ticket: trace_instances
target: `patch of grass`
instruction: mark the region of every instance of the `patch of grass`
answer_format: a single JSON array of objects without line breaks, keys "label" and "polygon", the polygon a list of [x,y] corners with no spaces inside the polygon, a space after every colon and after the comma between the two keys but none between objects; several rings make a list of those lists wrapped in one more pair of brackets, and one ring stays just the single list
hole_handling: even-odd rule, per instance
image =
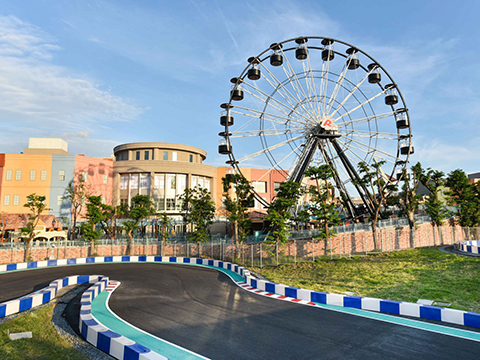
[{"label": "patch of grass", "polygon": [[[88,358],[75,349],[58,334],[51,321],[54,304],[49,305],[6,321],[0,325],[0,359],[19,360],[36,359],[49,360],[47,359],[78,360],[87,360]],[[7,329],[12,333],[32,331],[33,337],[31,338],[22,339],[11,341],[7,335]]]},{"label": "patch of grass", "polygon": [[443,253],[436,248],[421,248],[346,259],[331,260],[327,258],[319,258],[315,263],[301,263],[284,265],[274,268],[251,268],[256,272],[275,282],[286,284],[291,286],[326,292],[339,293],[350,291],[359,296],[366,296],[392,300],[416,302],[419,298],[451,303],[453,308],[470,311],[480,312],[480,259]]}]

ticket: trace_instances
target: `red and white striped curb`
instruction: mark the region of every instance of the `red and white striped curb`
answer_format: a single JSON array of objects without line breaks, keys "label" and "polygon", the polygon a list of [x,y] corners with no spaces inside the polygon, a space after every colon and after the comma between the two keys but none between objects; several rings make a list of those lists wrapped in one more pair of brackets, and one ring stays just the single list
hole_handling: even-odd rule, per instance
[{"label": "red and white striped curb", "polygon": [[109,281],[109,282],[105,290],[108,292],[113,292],[121,283],[122,282],[116,281]]},{"label": "red and white striped curb", "polygon": [[271,293],[266,291],[260,290],[244,282],[236,280],[233,281],[237,284],[235,285],[237,285],[245,290],[246,290],[255,294],[264,296],[277,299],[280,300],[287,301],[304,305],[322,307],[319,304],[312,302],[296,298],[289,297],[277,294]]}]

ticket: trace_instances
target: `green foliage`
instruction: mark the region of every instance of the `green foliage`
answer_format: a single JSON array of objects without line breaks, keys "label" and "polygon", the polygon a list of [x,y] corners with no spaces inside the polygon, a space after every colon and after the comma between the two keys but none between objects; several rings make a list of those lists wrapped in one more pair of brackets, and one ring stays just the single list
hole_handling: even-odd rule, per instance
[{"label": "green foliage", "polygon": [[403,169],[400,179],[402,182],[401,189],[397,196],[392,198],[400,208],[400,216],[406,216],[408,220],[410,229],[413,229],[415,225],[414,216],[415,213],[418,209],[423,196],[417,194],[417,190],[425,171],[418,161],[411,169],[411,173],[407,169]]},{"label": "green foliage", "polygon": [[125,211],[124,215],[128,220],[123,222],[123,226],[128,234],[132,234],[134,230],[139,229],[139,224],[142,219],[146,218],[154,213],[154,209],[153,204],[149,196],[143,195],[135,195],[131,200],[131,206]]},{"label": "green foliage", "polygon": [[318,167],[310,167],[305,173],[305,175],[315,180],[316,185],[311,185],[307,191],[310,196],[311,204],[307,210],[310,214],[320,224],[322,231],[315,237],[326,239],[336,235],[331,229],[332,226],[340,225],[341,221],[333,199],[334,187],[328,181],[334,177],[334,169],[329,165],[325,164]]},{"label": "green foliage", "polygon": [[300,184],[292,181],[288,181],[281,183],[276,196],[274,200],[268,209],[268,213],[264,219],[270,222],[270,230],[268,236],[268,238],[276,242],[283,242],[287,241],[289,233],[288,228],[288,222],[292,217],[290,210],[295,206],[301,193],[300,188]]},{"label": "green foliage", "polygon": [[97,225],[104,221],[105,217],[103,213],[103,205],[101,201],[101,196],[88,196],[86,204],[87,211],[85,217],[87,220],[82,225],[82,229],[84,236],[84,238],[88,241],[94,242],[96,240],[101,236],[103,232],[101,229],[96,229]]},{"label": "green foliage", "polygon": [[51,210],[45,205],[46,196],[41,195],[37,195],[33,193],[27,196],[27,202],[23,206],[30,210],[31,214],[26,225],[20,228],[23,237],[26,245],[24,256],[24,262],[29,258],[29,249],[31,241],[33,240],[36,234],[35,229],[38,224],[40,214],[44,211]]},{"label": "green foliage", "polygon": [[450,188],[447,193],[450,197],[450,202],[458,207],[459,210],[458,219],[460,225],[466,227],[475,227],[480,225],[480,183],[471,184],[466,174],[462,170],[458,169],[449,173],[446,182],[446,186]]},{"label": "green foliage", "polygon": [[[52,312],[55,305],[54,303],[30,312],[20,314],[13,318],[5,321],[0,324],[0,359],[16,360],[51,359],[74,360],[88,360],[89,358],[73,347],[69,342],[59,335],[52,322]],[[30,339],[10,340],[6,333],[26,332],[31,330],[34,336]]]},{"label": "green foliage", "polygon": [[179,197],[182,202],[182,215],[187,224],[191,224],[193,226],[194,230],[192,234],[191,239],[196,242],[203,242],[209,240],[208,231],[208,226],[213,223],[215,212],[215,203],[212,201],[210,192],[207,189],[199,187],[189,189],[185,189],[184,193]]},{"label": "green foliage", "polygon": [[449,213],[440,198],[441,192],[441,188],[444,187],[446,182],[444,173],[437,170],[433,170],[429,168],[428,170],[421,175],[421,181],[430,192],[431,193],[427,195],[425,203],[425,210],[431,218],[434,225],[441,226],[444,220],[448,217]]},{"label": "green foliage", "polygon": [[161,229],[162,241],[165,241],[168,237],[168,227],[172,221],[168,214],[164,212],[157,214],[158,218],[158,221],[161,225]]},{"label": "green foliage", "polygon": [[[248,215],[247,211],[249,207],[252,207],[254,199],[253,195],[251,191],[251,186],[248,180],[240,174],[230,174],[227,176],[222,178],[223,192],[223,203],[228,214],[227,216],[228,220],[232,223],[234,228],[233,230],[235,242],[244,240],[250,231],[251,227],[251,220]],[[233,184],[233,198],[229,195],[232,189]]]}]

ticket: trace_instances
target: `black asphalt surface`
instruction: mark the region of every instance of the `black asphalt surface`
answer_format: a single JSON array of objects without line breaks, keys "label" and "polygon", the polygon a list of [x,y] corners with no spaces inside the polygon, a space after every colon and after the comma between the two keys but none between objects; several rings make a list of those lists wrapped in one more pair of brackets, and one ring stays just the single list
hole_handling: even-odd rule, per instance
[{"label": "black asphalt surface", "polygon": [[252,294],[239,288],[224,274],[211,269],[179,265],[125,263],[63,267],[18,272],[0,275],[0,302],[20,296],[45,286],[51,281],[69,275],[101,274],[123,283],[112,295],[109,306],[115,313],[132,324],[150,333],[212,359],[463,359],[480,359],[480,343],[342,313],[299,305]]}]

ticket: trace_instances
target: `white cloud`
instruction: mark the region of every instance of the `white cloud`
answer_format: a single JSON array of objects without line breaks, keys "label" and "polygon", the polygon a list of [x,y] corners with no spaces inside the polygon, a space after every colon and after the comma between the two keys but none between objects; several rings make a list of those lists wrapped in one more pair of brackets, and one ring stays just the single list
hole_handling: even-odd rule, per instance
[{"label": "white cloud", "polygon": [[[24,22],[13,16],[0,17],[0,126],[3,130],[0,134],[0,139],[7,148],[14,144],[14,139],[21,133],[30,136],[47,136],[52,132],[57,135],[62,132],[85,132],[98,135],[101,123],[135,120],[143,111],[127,100],[103,89],[87,76],[76,73],[71,69],[53,64],[54,52],[60,49],[52,38],[38,27]],[[26,145],[27,137],[21,142]]]},{"label": "white cloud", "polygon": [[469,173],[478,172],[478,154],[480,151],[480,142],[478,138],[467,140],[461,143],[453,142],[438,138],[431,139],[421,136],[418,142],[422,145],[415,146],[415,153],[410,159],[411,165],[419,161],[424,167],[428,167],[445,172],[446,175],[453,170],[460,168]]}]

